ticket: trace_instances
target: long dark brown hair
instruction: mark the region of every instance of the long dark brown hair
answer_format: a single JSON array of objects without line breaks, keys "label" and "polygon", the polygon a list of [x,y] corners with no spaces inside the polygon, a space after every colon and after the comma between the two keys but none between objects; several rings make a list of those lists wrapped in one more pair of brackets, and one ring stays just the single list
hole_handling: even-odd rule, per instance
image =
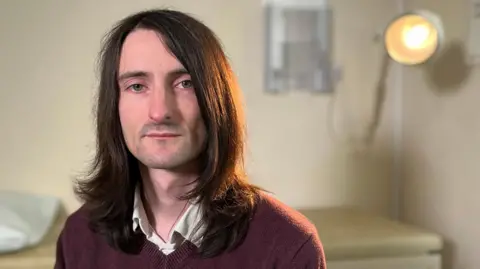
[{"label": "long dark brown hair", "polygon": [[259,188],[246,182],[243,164],[244,144],[245,136],[243,115],[239,98],[239,89],[227,58],[217,37],[207,26],[191,16],[179,11],[158,9],[143,11],[129,16],[118,22],[106,36],[99,58],[100,79],[96,112],[96,154],[85,178],[77,180],[75,192],[89,212],[91,228],[106,237],[110,245],[125,252],[133,253],[139,250],[138,243],[142,241],[139,235],[132,230],[132,218],[135,187],[141,182],[138,161],[128,150],[123,137],[118,110],[119,97],[118,74],[120,53],[125,39],[129,33],[139,28],[153,30],[159,33],[164,43],[190,74],[207,131],[207,139],[205,151],[201,155],[202,169],[194,189],[181,199],[195,199],[203,209],[203,224],[205,228],[199,253],[206,257],[214,256],[233,249],[242,241],[248,229],[248,225],[253,214]]}]

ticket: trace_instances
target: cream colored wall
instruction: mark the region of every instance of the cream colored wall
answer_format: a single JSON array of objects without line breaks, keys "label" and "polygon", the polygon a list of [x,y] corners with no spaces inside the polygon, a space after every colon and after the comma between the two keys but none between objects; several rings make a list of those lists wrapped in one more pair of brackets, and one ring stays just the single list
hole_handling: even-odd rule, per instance
[{"label": "cream colored wall", "polygon": [[[71,212],[78,206],[71,192],[71,177],[82,171],[92,152],[93,136],[91,108],[95,82],[94,63],[101,36],[113,22],[125,15],[143,8],[166,5],[167,1],[62,1],[45,0],[41,1],[4,1],[0,10],[0,76],[2,83],[0,94],[0,172],[0,189],[14,189],[56,195],[63,199]],[[330,95],[313,97],[307,94],[290,94],[286,96],[267,96],[262,91],[262,37],[260,0],[227,1],[223,0],[203,0],[201,5],[192,0],[175,0],[175,7],[194,13],[216,31],[222,40],[237,72],[244,91],[249,123],[249,168],[253,182],[273,191],[283,200],[294,206],[354,204],[369,210],[387,214],[389,210],[392,155],[392,92],[388,96],[377,142],[370,151],[355,155],[346,150],[346,145],[333,142],[326,127]],[[426,8],[437,12],[443,17],[451,49],[443,63],[426,69],[404,68],[403,118],[404,172],[402,213],[404,220],[438,231],[448,239],[447,268],[474,269],[480,262],[476,251],[480,236],[477,228],[479,211],[478,203],[480,147],[480,122],[478,114],[480,75],[478,70],[470,70],[469,77],[457,86],[466,70],[456,60],[466,36],[467,7],[445,0],[407,0],[407,8]],[[396,13],[396,1],[376,0],[333,0],[332,4],[335,12],[335,60],[347,73],[339,86],[341,107],[346,115],[343,119],[350,133],[357,133],[368,117],[373,85],[378,72],[381,47],[370,42],[374,32]]]},{"label": "cream colored wall", "polygon": [[403,216],[406,221],[426,227],[445,235],[447,241],[446,258],[446,268],[463,269],[479,268],[480,260],[478,253],[480,238],[479,224],[480,220],[480,201],[478,191],[480,187],[480,115],[479,111],[480,97],[480,72],[478,68],[469,68],[462,64],[465,43],[468,31],[468,16],[470,11],[467,7],[468,1],[459,1],[455,3],[447,0],[407,0],[407,9],[426,8],[438,13],[443,19],[447,37],[447,46],[435,64],[422,68],[405,68],[404,75],[404,171],[404,189]]},{"label": "cream colored wall", "polygon": [[[93,147],[93,134],[91,112],[95,81],[94,63],[102,34],[118,19],[137,10],[152,7],[175,7],[195,14],[215,30],[223,42],[244,90],[249,126],[249,149],[248,162],[252,181],[276,193],[278,197],[293,206],[307,206],[351,204],[388,215],[391,171],[391,122],[388,110],[385,116],[378,142],[370,152],[354,155],[348,153],[344,144],[334,143],[327,129],[327,108],[331,95],[313,96],[309,94],[289,94],[285,96],[268,96],[262,92],[263,53],[261,0],[226,1],[222,0],[187,0],[165,1],[142,0],[132,1],[62,1],[44,0],[40,1],[4,1],[0,10],[0,71],[2,82],[0,105],[0,146],[1,189],[12,189],[57,195],[63,199],[71,212],[80,205],[71,194],[72,177],[81,172],[91,155]],[[386,23],[395,13],[394,1],[376,0],[332,0],[335,13],[335,62],[343,66],[346,74],[338,89],[344,93],[350,90],[349,99],[341,98],[340,103],[347,104],[349,131],[358,131],[358,127],[368,118],[369,102],[378,71],[381,46],[372,46],[372,38],[379,25]]]}]

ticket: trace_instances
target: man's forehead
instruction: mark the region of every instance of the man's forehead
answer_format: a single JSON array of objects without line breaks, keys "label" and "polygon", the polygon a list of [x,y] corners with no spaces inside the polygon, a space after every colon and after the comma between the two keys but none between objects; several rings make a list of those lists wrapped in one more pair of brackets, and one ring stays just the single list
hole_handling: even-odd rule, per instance
[{"label": "man's forehead", "polygon": [[175,72],[182,69],[185,69],[175,56],[170,52],[168,48],[164,43],[158,33],[152,30],[139,29],[134,31],[127,36],[121,50],[119,66],[119,73],[138,71],[149,72],[153,73],[158,72]]}]

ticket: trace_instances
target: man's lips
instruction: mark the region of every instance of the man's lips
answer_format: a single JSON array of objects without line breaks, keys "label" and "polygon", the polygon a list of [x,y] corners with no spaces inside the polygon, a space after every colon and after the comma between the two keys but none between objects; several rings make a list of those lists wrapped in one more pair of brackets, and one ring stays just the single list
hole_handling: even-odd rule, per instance
[{"label": "man's lips", "polygon": [[146,137],[155,138],[172,138],[180,136],[179,134],[175,133],[149,133],[145,135]]}]

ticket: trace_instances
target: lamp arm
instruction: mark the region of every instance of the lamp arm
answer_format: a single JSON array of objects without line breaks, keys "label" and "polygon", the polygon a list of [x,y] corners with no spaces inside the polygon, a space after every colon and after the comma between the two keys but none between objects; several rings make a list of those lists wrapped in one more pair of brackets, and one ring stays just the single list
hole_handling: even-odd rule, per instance
[{"label": "lamp arm", "polygon": [[[364,126],[364,131],[357,141],[361,143],[356,145],[352,144],[353,148],[357,151],[364,149],[373,143],[383,110],[386,93],[386,82],[388,75],[388,71],[392,61],[388,54],[384,52],[381,59],[380,72],[373,97],[374,98],[371,117]],[[338,135],[336,132],[335,115],[336,110],[335,109],[337,101],[337,93],[334,94],[330,100],[327,111],[327,128],[330,132],[330,137],[336,142],[348,142],[346,141],[337,141]]]},{"label": "lamp arm", "polygon": [[371,119],[367,124],[366,128],[367,128],[364,139],[365,145],[370,145],[374,141],[383,110],[384,103],[385,101],[388,73],[391,62],[391,60],[388,54],[385,52],[382,58],[382,62],[380,68],[380,75],[375,89],[373,107],[373,111]]}]

